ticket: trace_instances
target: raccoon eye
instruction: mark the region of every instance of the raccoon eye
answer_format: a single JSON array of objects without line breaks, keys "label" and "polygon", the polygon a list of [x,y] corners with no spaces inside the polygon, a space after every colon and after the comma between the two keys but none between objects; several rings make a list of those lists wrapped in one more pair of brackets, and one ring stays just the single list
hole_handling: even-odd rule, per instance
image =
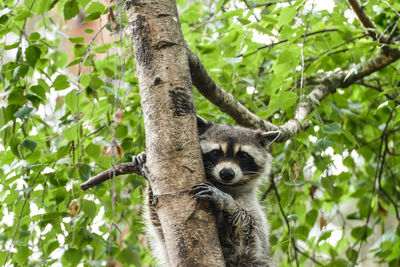
[{"label": "raccoon eye", "polygon": [[221,152],[220,150],[216,149],[215,149],[211,151],[210,154],[211,156],[216,157],[220,156]]},{"label": "raccoon eye", "polygon": [[246,152],[242,151],[239,151],[237,154],[238,157],[243,160],[246,160],[250,159],[251,156]]}]

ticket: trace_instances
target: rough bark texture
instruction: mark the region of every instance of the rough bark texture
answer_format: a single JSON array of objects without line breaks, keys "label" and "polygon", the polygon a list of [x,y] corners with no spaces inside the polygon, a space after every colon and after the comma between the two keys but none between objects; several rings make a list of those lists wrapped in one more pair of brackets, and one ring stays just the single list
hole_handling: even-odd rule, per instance
[{"label": "rough bark texture", "polygon": [[174,0],[151,1],[147,0],[139,1],[135,0],[127,2],[126,12],[132,29],[132,38],[136,57],[141,99],[141,103],[144,119],[146,138],[147,169],[145,174],[150,184],[157,203],[155,207],[161,222],[171,266],[224,266],[223,260],[214,219],[211,214],[199,208],[194,200],[188,193],[191,188],[204,180],[204,172],[199,145],[191,80],[187,54]]}]

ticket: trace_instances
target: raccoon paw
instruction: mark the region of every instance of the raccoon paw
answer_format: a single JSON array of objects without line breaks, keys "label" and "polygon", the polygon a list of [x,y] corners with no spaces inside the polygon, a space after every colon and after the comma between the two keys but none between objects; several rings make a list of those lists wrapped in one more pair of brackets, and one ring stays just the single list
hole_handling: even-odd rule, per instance
[{"label": "raccoon paw", "polygon": [[133,160],[132,160],[140,171],[143,177],[144,175],[145,177],[145,168],[146,158],[146,154],[145,152],[141,152],[141,153],[133,158]]},{"label": "raccoon paw", "polygon": [[212,184],[208,182],[204,182],[206,183],[202,183],[195,186],[191,189],[190,193],[196,200],[207,201],[214,204],[217,209],[229,212],[229,213],[233,212],[232,209],[233,209],[235,205],[235,201],[234,200],[230,195],[223,192],[217,188]]}]

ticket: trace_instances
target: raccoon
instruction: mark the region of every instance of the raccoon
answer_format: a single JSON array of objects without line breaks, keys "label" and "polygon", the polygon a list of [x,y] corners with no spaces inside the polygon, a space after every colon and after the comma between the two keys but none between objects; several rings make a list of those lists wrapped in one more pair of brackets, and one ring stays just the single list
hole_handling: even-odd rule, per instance
[{"label": "raccoon", "polygon": [[[268,146],[279,137],[280,131],[264,132],[241,127],[222,124],[216,124],[198,117],[197,121],[199,132],[200,142],[207,182],[194,186],[190,192],[197,201],[205,201],[211,203],[216,218],[220,242],[227,267],[252,267],[260,266],[267,267],[274,266],[269,256],[269,226],[262,208],[257,199],[257,191],[260,184],[270,171],[271,156],[267,151]],[[159,220],[151,202],[152,196],[151,188],[148,188],[148,221],[152,222],[148,226],[148,233],[153,236],[152,250],[161,266],[168,266],[168,257],[166,252],[162,230]]]}]

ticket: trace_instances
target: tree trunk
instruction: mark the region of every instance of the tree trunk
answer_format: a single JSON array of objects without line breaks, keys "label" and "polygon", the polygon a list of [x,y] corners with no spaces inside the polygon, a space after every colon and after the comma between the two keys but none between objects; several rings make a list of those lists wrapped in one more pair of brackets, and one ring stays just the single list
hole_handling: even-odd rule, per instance
[{"label": "tree trunk", "polygon": [[147,169],[146,176],[151,185],[155,200],[157,213],[159,217],[163,231],[171,266],[224,266],[215,220],[211,214],[198,206],[188,192],[194,185],[204,181],[204,173],[199,143],[193,98],[192,85],[185,42],[181,30],[175,1],[171,0],[156,1],[142,0],[132,0],[127,3],[126,11],[132,30],[132,38],[136,58],[139,81],[141,100],[146,136]]}]

